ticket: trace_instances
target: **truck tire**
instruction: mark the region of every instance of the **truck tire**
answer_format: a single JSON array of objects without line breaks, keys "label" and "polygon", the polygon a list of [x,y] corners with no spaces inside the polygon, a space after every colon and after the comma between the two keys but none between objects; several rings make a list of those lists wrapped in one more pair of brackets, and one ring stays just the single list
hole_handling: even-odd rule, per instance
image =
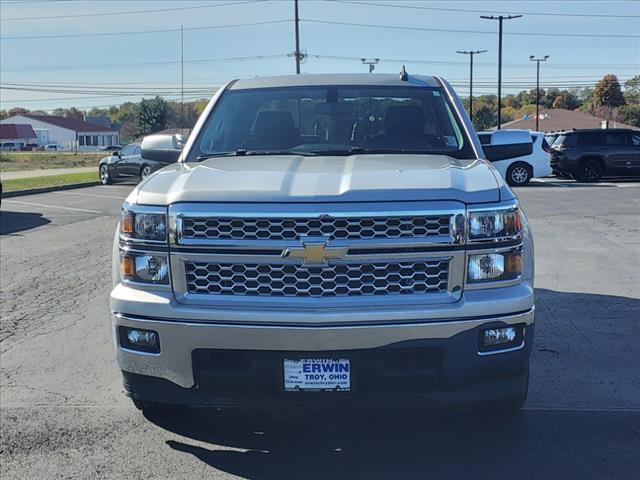
[{"label": "truck tire", "polygon": [[507,183],[511,186],[523,186],[528,184],[533,175],[531,166],[521,162],[515,163],[509,166],[506,173],[506,177]]},{"label": "truck tire", "polygon": [[136,399],[132,399],[133,404],[136,408],[144,413],[153,413],[170,412],[175,411],[179,409],[178,405],[163,403],[153,402]]},{"label": "truck tire", "polygon": [[581,161],[577,169],[573,174],[576,181],[583,182],[595,182],[599,181],[602,176],[603,172],[603,168],[601,162],[596,159],[586,159]]},{"label": "truck tire", "polygon": [[512,417],[517,415],[527,398],[529,382],[529,366],[527,365],[526,371],[524,374],[525,383],[522,391],[516,395],[499,398],[492,400],[481,402],[476,405],[476,409],[480,411],[487,412],[493,415],[501,417]]}]

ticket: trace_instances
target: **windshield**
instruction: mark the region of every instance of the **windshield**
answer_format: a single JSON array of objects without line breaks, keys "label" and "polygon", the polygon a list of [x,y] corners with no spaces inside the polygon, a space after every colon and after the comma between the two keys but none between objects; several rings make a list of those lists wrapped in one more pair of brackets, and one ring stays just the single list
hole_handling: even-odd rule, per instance
[{"label": "windshield", "polygon": [[562,135],[561,133],[555,140],[552,146],[554,147],[558,147],[561,146],[566,138],[566,135]]},{"label": "windshield", "polygon": [[417,87],[297,87],[226,91],[216,105],[191,148],[187,161],[194,161],[219,154],[277,154],[338,155],[374,153],[421,153],[444,154],[459,158],[475,158],[472,148],[443,92],[439,88]]}]

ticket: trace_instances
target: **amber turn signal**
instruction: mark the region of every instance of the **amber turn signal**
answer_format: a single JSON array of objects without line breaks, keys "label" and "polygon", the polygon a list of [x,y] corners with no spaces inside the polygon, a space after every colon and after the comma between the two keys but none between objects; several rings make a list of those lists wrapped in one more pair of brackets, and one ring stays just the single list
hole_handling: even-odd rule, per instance
[{"label": "amber turn signal", "polygon": [[122,216],[121,227],[121,233],[130,235],[134,233],[135,226],[134,223],[134,215],[131,213],[126,213]]},{"label": "amber turn signal", "polygon": [[130,279],[135,277],[135,262],[134,257],[122,255],[120,259],[120,268],[122,277]]}]

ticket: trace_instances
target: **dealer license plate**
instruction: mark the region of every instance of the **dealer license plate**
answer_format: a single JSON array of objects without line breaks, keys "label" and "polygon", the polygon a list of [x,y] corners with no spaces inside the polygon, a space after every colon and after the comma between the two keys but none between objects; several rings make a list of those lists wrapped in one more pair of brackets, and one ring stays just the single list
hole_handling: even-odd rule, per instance
[{"label": "dealer license plate", "polygon": [[351,387],[350,378],[351,369],[349,359],[324,359],[314,358],[312,359],[284,359],[284,387],[285,391],[349,391]]}]

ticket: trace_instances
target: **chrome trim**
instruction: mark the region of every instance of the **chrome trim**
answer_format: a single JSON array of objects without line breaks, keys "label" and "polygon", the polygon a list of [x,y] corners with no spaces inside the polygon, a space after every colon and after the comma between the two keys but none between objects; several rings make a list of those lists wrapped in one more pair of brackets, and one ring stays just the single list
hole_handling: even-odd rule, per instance
[{"label": "chrome trim", "polygon": [[484,352],[477,351],[478,355],[483,356],[498,354],[511,352],[519,350],[525,347],[525,342],[524,338],[521,344],[517,346],[504,349],[503,349]]},{"label": "chrome trim", "polygon": [[161,355],[162,351],[158,352],[159,353],[145,352],[139,351],[122,347],[118,340],[118,349],[124,352],[126,352],[132,354],[147,356],[153,357],[157,357]]}]

